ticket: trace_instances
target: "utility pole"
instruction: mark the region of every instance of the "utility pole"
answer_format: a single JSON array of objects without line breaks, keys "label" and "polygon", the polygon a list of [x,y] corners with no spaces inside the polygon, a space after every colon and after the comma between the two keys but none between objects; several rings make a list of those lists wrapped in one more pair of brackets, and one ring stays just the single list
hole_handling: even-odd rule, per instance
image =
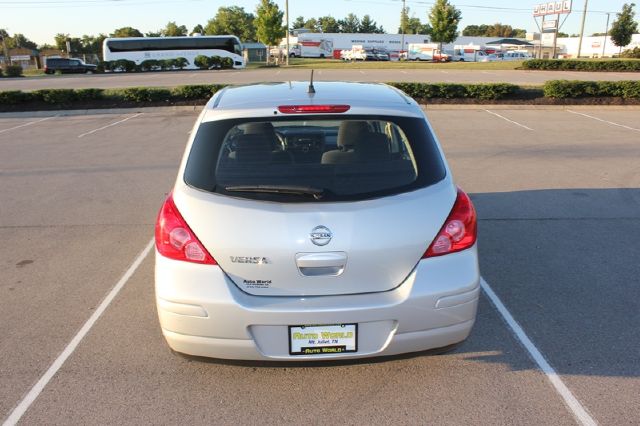
[{"label": "utility pole", "polygon": [[289,4],[288,0],[285,0],[285,4],[286,26],[286,65],[289,66],[290,49],[289,40],[290,31],[289,26]]},{"label": "utility pole", "polygon": [[11,62],[11,61],[7,47],[5,38],[1,35],[0,36],[0,40],[2,43],[3,53],[5,65],[9,65]]},{"label": "utility pole", "polygon": [[611,13],[607,13],[606,29],[605,32],[603,46],[603,50],[602,57],[606,56],[605,55],[605,51],[608,33],[610,14]]},{"label": "utility pole", "polygon": [[579,41],[577,57],[579,60],[581,53],[582,44],[584,32],[584,28],[586,17],[587,10],[588,6],[588,0],[585,0],[585,2],[582,15],[581,27]]},{"label": "utility pole", "polygon": [[556,59],[557,38],[557,36],[559,28],[559,24],[560,14],[557,14],[556,16],[554,32],[553,46],[552,55],[552,59]]},{"label": "utility pole", "polygon": [[406,21],[405,17],[406,13],[406,0],[403,0],[402,4],[401,25],[401,44],[400,57],[402,57],[402,52],[406,49],[404,48],[405,44],[405,25]]}]

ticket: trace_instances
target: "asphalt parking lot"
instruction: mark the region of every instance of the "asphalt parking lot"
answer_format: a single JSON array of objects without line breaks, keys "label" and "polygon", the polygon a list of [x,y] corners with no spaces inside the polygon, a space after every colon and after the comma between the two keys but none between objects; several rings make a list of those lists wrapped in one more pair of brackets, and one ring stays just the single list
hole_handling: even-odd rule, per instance
[{"label": "asphalt parking lot", "polygon": [[[269,81],[294,81],[309,80],[310,69],[282,69],[262,69],[207,71],[157,72],[147,73],[116,73],[84,75],[40,76],[15,79],[0,78],[0,90],[28,90],[67,88],[115,88],[140,86],[149,87],[171,87],[180,85],[203,84],[244,84]],[[321,81],[403,82],[486,83],[495,82],[499,83],[506,82],[523,85],[542,84],[549,80],[563,79],[572,80],[601,80],[612,81],[640,79],[640,72],[582,72],[560,71],[485,70],[447,69],[390,69],[320,69],[315,71],[314,78]]]},{"label": "asphalt parking lot", "polygon": [[[3,274],[0,283],[0,419],[8,419],[14,408],[25,409],[22,424],[322,424],[554,424],[638,424],[640,417],[640,134],[639,109],[587,108],[549,109],[428,109],[428,115],[440,138],[459,185],[472,195],[479,214],[480,262],[484,279],[553,370],[543,371],[484,292],[476,325],[469,339],[450,354],[424,354],[339,364],[278,364],[217,362],[172,355],[160,334],[153,297],[153,255],[148,253],[156,212],[172,184],[185,143],[197,112],[164,112],[9,118],[0,115],[0,256]],[[79,333],[82,338],[50,377],[45,372]],[[578,405],[566,405],[567,395],[549,380],[560,381]],[[100,305],[115,285],[123,285],[109,305]],[[90,328],[80,329],[95,312],[99,314]],[[575,417],[581,407],[588,417]]]}]

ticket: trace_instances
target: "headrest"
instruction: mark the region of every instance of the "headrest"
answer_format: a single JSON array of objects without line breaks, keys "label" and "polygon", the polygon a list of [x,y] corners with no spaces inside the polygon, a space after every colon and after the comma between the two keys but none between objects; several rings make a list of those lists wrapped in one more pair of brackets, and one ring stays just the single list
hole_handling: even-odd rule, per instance
[{"label": "headrest", "polygon": [[358,140],[362,139],[369,131],[369,127],[366,121],[345,121],[340,124],[337,140],[337,147],[346,150],[350,149],[358,143]]},{"label": "headrest", "polygon": [[245,134],[238,137],[235,144],[235,159],[239,162],[263,163],[270,162],[272,157],[272,150],[271,141],[264,134]]},{"label": "headrest", "polygon": [[360,160],[387,160],[390,153],[388,137],[384,134],[371,132],[364,135],[364,137],[358,141],[354,148],[357,155]]},{"label": "headrest", "polygon": [[251,134],[271,134],[275,132],[274,128],[271,122],[252,122],[244,125],[244,135]]}]

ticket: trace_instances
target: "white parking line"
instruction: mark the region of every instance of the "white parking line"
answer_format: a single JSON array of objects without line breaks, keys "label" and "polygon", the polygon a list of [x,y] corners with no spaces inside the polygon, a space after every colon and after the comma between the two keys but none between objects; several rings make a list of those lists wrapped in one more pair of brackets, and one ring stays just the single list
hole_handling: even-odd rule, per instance
[{"label": "white parking line", "polygon": [[39,120],[28,122],[24,124],[20,125],[10,128],[2,130],[0,130],[0,133],[4,133],[13,130],[25,127],[51,119],[57,117],[57,114],[56,116],[48,117]]},{"label": "white parking line", "polygon": [[533,129],[526,126],[515,121],[509,119],[501,115],[491,111],[485,109],[485,111],[504,120],[521,127],[530,131],[534,131]]},{"label": "white parking line", "polygon": [[403,74],[408,74],[407,71],[401,70],[399,71]]},{"label": "white parking line", "polygon": [[361,74],[365,74],[365,72],[361,70],[359,71]]},{"label": "white parking line", "polygon": [[83,138],[83,137],[97,132],[116,125],[137,117],[143,114],[144,113],[139,113],[132,116],[128,117],[124,119],[107,125],[90,131],[82,134],[77,137],[79,138]]},{"label": "white parking line", "polygon": [[567,110],[567,112],[574,114],[580,115],[611,125],[627,129],[627,130],[636,131],[640,132],[640,129],[631,127],[599,118],[597,117],[582,113],[571,110]]},{"label": "white parking line", "polygon": [[565,403],[572,412],[579,424],[586,426],[595,426],[597,423],[580,402],[572,393],[564,383],[557,373],[530,339],[486,281],[482,278],[481,283],[481,287],[499,313],[520,342],[527,351],[532,359],[538,366],[541,371],[545,374],[557,392],[563,399]]},{"label": "white parking line", "polygon": [[449,74],[449,72],[448,71],[440,70],[440,72],[445,74]]},{"label": "white parking line", "polygon": [[109,293],[76,335],[73,338],[44,374],[20,402],[5,421],[2,426],[12,426],[17,424],[17,423],[69,357],[75,350],[79,344],[88,333],[107,308],[138,268],[143,261],[148,255],[154,244],[153,238],[149,242]]}]

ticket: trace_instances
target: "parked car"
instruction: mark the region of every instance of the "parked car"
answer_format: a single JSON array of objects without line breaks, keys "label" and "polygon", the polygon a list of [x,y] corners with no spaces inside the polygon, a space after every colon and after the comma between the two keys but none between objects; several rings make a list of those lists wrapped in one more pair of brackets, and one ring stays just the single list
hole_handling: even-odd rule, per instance
[{"label": "parked car", "polygon": [[488,62],[501,61],[503,60],[500,54],[489,54],[484,56],[477,62]]},{"label": "parked car", "polygon": [[378,61],[390,61],[390,53],[385,49],[379,48],[375,48],[377,49],[373,49],[374,52]]},{"label": "parked car", "polygon": [[503,60],[508,61],[516,61],[532,59],[532,55],[528,52],[524,51],[509,51],[504,53]]},{"label": "parked car", "polygon": [[95,72],[98,66],[91,64],[87,64],[79,58],[47,58],[46,61],[44,70],[46,74],[53,74],[57,72],[64,73],[82,73],[91,74]]},{"label": "parked car", "polygon": [[[389,61],[390,59],[389,53],[386,50],[378,48],[364,48],[361,56],[363,60],[370,61]],[[356,56],[357,59],[361,59],[360,58]]]},{"label": "parked car", "polygon": [[155,283],[157,309],[162,331],[170,347],[177,352],[206,357],[257,360],[322,360],[381,356],[445,347],[465,340],[475,322],[480,286],[476,234],[476,214],[469,197],[456,186],[434,131],[419,105],[404,93],[384,84],[316,82],[313,92],[306,81],[238,86],[218,91],[202,111],[193,128],[176,181],[157,217]]}]

